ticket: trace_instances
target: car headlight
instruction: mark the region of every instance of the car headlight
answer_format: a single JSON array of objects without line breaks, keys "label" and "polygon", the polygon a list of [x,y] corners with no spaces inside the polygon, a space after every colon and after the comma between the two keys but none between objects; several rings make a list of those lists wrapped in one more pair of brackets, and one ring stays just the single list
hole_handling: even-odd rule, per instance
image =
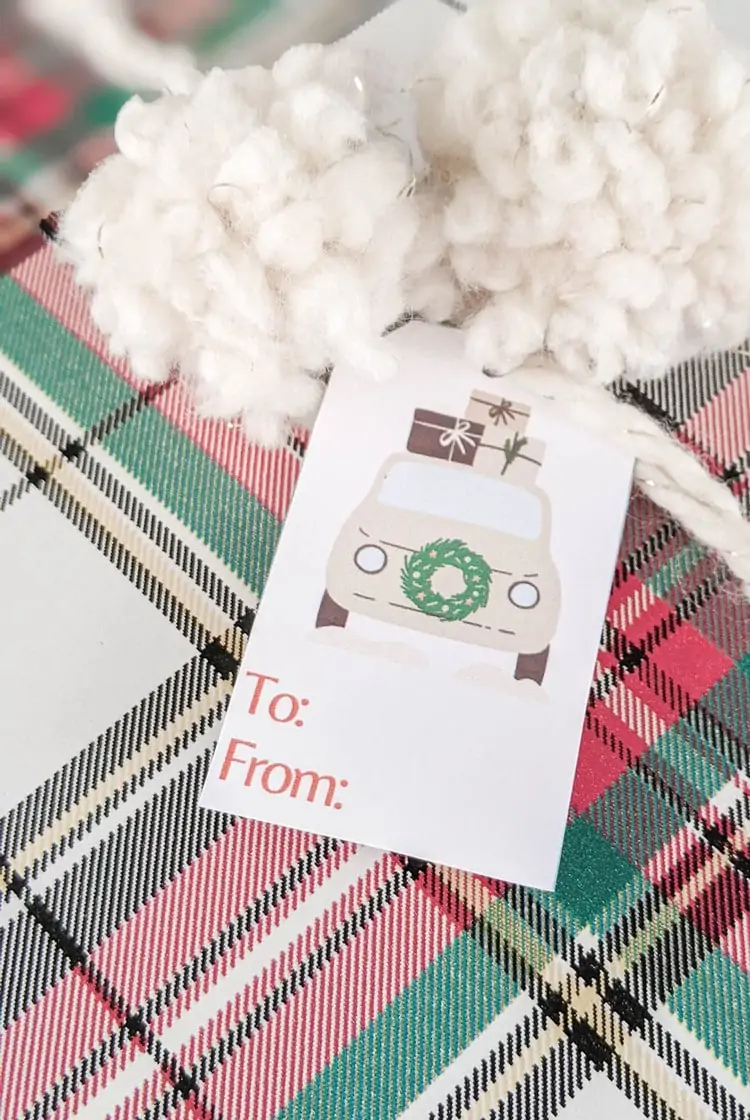
[{"label": "car headlight", "polygon": [[513,584],[508,591],[508,596],[513,605],[520,609],[531,609],[537,606],[540,599],[540,593],[537,587],[533,583],[526,581],[520,581]]},{"label": "car headlight", "polygon": [[357,567],[363,572],[367,574],[376,574],[382,571],[385,567],[387,563],[387,554],[381,547],[371,544],[367,544],[360,547],[356,552],[354,557],[354,561]]}]

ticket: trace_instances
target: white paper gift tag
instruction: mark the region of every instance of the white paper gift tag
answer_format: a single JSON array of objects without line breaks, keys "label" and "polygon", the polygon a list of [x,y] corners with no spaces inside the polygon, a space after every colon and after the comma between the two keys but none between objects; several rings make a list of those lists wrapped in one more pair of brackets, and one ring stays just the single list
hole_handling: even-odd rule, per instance
[{"label": "white paper gift tag", "polygon": [[465,361],[461,336],[449,329],[410,323],[388,338],[402,363],[396,379],[377,385],[352,369],[338,368],[325,398],[203,793],[202,806],[339,837],[543,889],[554,888],[584,715],[631,484],[633,460],[588,433],[571,426],[509,378],[491,380]]}]

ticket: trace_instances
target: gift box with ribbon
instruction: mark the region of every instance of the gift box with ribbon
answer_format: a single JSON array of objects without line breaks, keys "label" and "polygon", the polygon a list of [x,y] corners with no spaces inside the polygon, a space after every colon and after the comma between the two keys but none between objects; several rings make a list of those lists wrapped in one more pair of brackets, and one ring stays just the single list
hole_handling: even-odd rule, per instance
[{"label": "gift box with ribbon", "polygon": [[474,461],[474,468],[481,473],[504,479],[518,485],[533,485],[543,458],[544,445],[541,441],[524,436],[517,432],[510,432],[501,445],[495,446],[481,442],[477,449]]},{"label": "gift box with ribbon", "polygon": [[[467,419],[485,426],[486,430],[483,441],[497,446],[503,443],[508,432],[524,432],[530,416],[529,406],[479,390],[472,392],[465,414]],[[498,437],[494,440],[495,433]]]},{"label": "gift box with ribbon", "polygon": [[483,425],[467,418],[458,417],[418,408],[415,412],[407,447],[410,452],[469,466],[473,465],[483,432]]}]

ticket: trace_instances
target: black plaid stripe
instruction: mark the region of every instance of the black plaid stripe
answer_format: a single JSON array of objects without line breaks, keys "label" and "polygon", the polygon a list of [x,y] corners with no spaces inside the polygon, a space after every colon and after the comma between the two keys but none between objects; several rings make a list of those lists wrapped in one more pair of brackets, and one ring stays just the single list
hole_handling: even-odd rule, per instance
[{"label": "black plaid stripe", "polygon": [[253,928],[266,919],[302,883],[309,879],[316,869],[320,867],[340,845],[338,841],[328,838],[320,838],[277,880],[254,900],[223,929],[214,935],[160,990],[148,997],[140,1013],[148,1021],[159,1015],[195,984]]},{"label": "black plaid stripe", "polygon": [[[142,807],[111,832],[40,896],[32,894],[25,878],[11,872],[11,889],[25,901],[28,910],[11,919],[3,933],[11,968],[20,943],[27,935],[27,913],[41,912],[50,918],[43,930],[60,929],[76,949],[83,958],[230,828],[232,821],[227,815],[200,810],[196,805],[212,755],[212,746],[180,771]],[[55,967],[35,970],[41,982],[23,998],[18,985],[12,1007],[8,1007],[8,1018],[1,1022],[6,1027],[40,997],[47,988],[63,976],[70,961],[63,955],[55,956]],[[46,953],[49,948],[40,942],[39,953]]]},{"label": "black plaid stripe", "polygon": [[[321,837],[311,847],[241,913],[237,915],[205,945],[178,971],[172,975],[164,986],[149,997],[141,1008],[128,1010],[121,1005],[119,1015],[138,1025],[140,1035],[149,1040],[148,1052],[155,1056],[164,1052],[151,1026],[153,1020],[191,988],[220,960],[228,954],[249,931],[267,919],[299,885],[311,876],[339,846],[337,841]],[[34,1120],[41,1120],[96,1074],[131,1035],[125,1024],[113,1032],[88,1054],[37,1102],[27,1115]],[[97,985],[106,984],[101,972],[97,972]],[[165,1093],[165,1101],[174,1095],[174,1086]],[[180,1070],[187,1084],[188,1075]],[[198,1086],[194,1078],[189,1084]]]},{"label": "black plaid stripe", "polygon": [[[72,437],[61,424],[49,416],[46,411],[23,390],[0,366],[0,396],[17,412],[26,420],[55,448],[60,452],[71,441]],[[89,440],[95,437],[90,433],[85,438]],[[133,408],[138,398],[133,396]]]},{"label": "black plaid stripe", "polygon": [[651,654],[674,635],[683,623],[691,620],[692,616],[727,584],[730,575],[724,570],[719,570],[711,573],[695,588],[680,597],[678,602],[673,605],[668,616],[656,623],[648,633],[636,643],[630,640],[625,632],[606,619],[603,628],[601,647],[617,659],[617,666],[601,673],[593,682],[589,696],[589,712],[602,701],[632,674],[636,674],[653,692],[679,716],[687,716],[702,699],[693,697],[661,667],[652,662]]},{"label": "black plaid stripe", "polygon": [[63,957],[69,966],[77,967],[113,1011],[122,1024],[40,1098],[26,1114],[27,1120],[42,1120],[89,1079],[131,1038],[138,1037],[146,1051],[168,1077],[169,1087],[145,1115],[151,1117],[165,1116],[180,1099],[191,1100],[206,1116],[221,1120],[217,1109],[201,1098],[201,1085],[206,1078],[257,1030],[261,1028],[304,986],[412,882],[408,870],[401,869],[379,887],[304,960],[190,1068],[181,1067],[151,1027],[152,1020],[198,980],[201,974],[230,949],[249,928],[263,920],[336,849],[338,842],[321,838],[215,939],[169,980],[165,987],[149,999],[142,1009],[130,1009],[101,971],[93,967],[84,946],[70,934],[43,901],[32,898],[27,903],[52,940],[60,940]]},{"label": "black plaid stripe", "polygon": [[0,450],[20,473],[19,478],[0,493],[0,514],[11,506],[32,487],[40,485],[47,477],[46,472],[37,466],[33,457],[16,443],[8,433],[0,430]]},{"label": "black plaid stripe", "polygon": [[[680,914],[644,950],[625,975],[625,983],[610,978],[606,965],[647,928],[672,901],[652,893],[633,904],[622,919],[599,943],[596,951],[583,951],[551,917],[532,892],[512,886],[504,900],[554,952],[555,956],[574,970],[560,989],[551,985],[516,946],[517,936],[489,922],[486,915],[476,914],[468,932],[537,1005],[511,1033],[517,1047],[524,1038],[527,1051],[540,1032],[539,1012],[562,1028],[571,1044],[579,1051],[580,1068],[590,1076],[591,1069],[603,1070],[618,1087],[629,1086],[633,1100],[646,1116],[676,1116],[656,1086],[645,1085],[604,1037],[602,1030],[576,1013],[575,985],[594,985],[600,998],[614,1014],[624,1030],[637,1032],[658,1058],[684,1082],[687,1088],[708,1106],[716,1099],[722,1102],[721,1116],[732,1115],[747,1120],[747,1112],[736,1098],[685,1051],[665,1027],[654,1022],[650,1010],[664,1004],[713,947],[686,915]],[[558,1085],[531,1078],[511,1091],[495,1108],[496,1117],[535,1115],[535,1111],[518,1112],[520,1098],[539,1112],[542,1098],[562,1091]],[[434,1116],[458,1117],[462,1108],[468,1107],[467,1086],[471,1096],[477,1080],[495,1083],[510,1061],[487,1058]],[[418,879],[430,881],[430,891],[449,891],[431,864],[420,864]],[[516,1053],[511,1043],[509,1054]]]},{"label": "black plaid stripe", "polygon": [[248,615],[253,613],[239,596],[199,557],[146,506],[139,500],[97,460],[84,452],[76,461],[81,471],[113,505],[127,516],[135,527],[151,541],[233,622],[247,624]]},{"label": "black plaid stripe", "polygon": [[[91,792],[136,756],[143,744],[171,726],[194,702],[207,695],[217,681],[216,671],[203,657],[196,655],[70,761],[0,820],[0,850],[12,862],[22,848],[32,844],[38,837]],[[167,762],[183,747],[190,736],[205,729],[204,724],[192,727],[184,735],[166,743],[163,751],[141,771],[97,804],[97,808],[77,823],[71,833],[61,836],[58,845],[45,849],[42,858],[31,865],[30,874],[33,878],[72,843],[94,827],[114,807],[149,778],[153,770]]]},{"label": "black plaid stripe", "polygon": [[318,973],[380,913],[390,905],[413,880],[408,868],[398,868],[388,880],[358,906],[356,910],[347,918],[259,1002],[229,1031],[214,1044],[198,1059],[190,1071],[191,1076],[203,1080],[211,1074],[303,987]]},{"label": "black plaid stripe", "polygon": [[[705,802],[705,796],[690,786],[682,775],[678,775],[663,758],[649,762],[649,751],[636,758],[618,735],[607,726],[590,708],[586,715],[586,727],[594,733],[603,745],[627,765],[628,769],[639,776],[647,787],[686,821],[690,820],[699,832],[705,828],[699,811]],[[610,831],[605,821],[597,817],[597,810],[591,810],[592,819],[603,829],[602,835],[608,835]],[[706,745],[700,737],[695,736],[696,750],[703,755],[707,755]],[[728,781],[730,772],[729,762],[725,760]],[[711,759],[712,764],[716,765],[716,759]],[[607,810],[602,807],[602,814]]]},{"label": "black plaid stripe", "polygon": [[701,698],[687,713],[686,720],[689,726],[701,736],[705,736],[707,740],[725,759],[727,763],[735,769],[741,769],[746,773],[750,773],[750,745],[741,739],[734,729],[729,727],[708,707],[706,698]]},{"label": "black plaid stripe", "polygon": [[589,1079],[593,1071],[589,1061],[569,1039],[563,1039],[535,1062],[533,1070],[519,1079],[514,1089],[503,1095],[493,1093],[506,1070],[518,1059],[528,1054],[529,1050],[541,1037],[547,1026],[546,1016],[536,1008],[521,1022],[517,1024],[455,1088],[429,1115],[431,1120],[454,1120],[470,1110],[480,1097],[487,1095],[492,1101],[490,1116],[495,1120],[519,1120],[523,1118],[554,1116],[570,1102]]},{"label": "black plaid stripe", "polygon": [[[15,500],[35,485],[183,632],[201,648],[201,652],[0,821],[0,856],[6,866],[89,793],[135,757],[150,734],[172,727],[178,717],[236,669],[254,616],[237,595],[148,509],[89,454],[88,447],[153,403],[154,393],[136,394],[78,438],[71,435],[4,374],[0,372],[0,394],[50,445],[50,457],[40,464],[7,436],[4,448],[26,474],[10,497]],[[199,765],[174,782],[157,807],[135,815],[55,884],[42,902],[63,929],[68,926],[83,937],[87,948],[175,875],[228,824],[222,815],[199,813],[196,806],[211,751],[207,749]],[[147,566],[138,563],[58,481],[54,474],[66,463],[74,465],[175,565],[233,622],[237,630],[212,635],[153,576]],[[3,1008],[5,1026],[37,1000],[67,969],[66,959],[50,947],[44,932],[30,926],[27,911],[9,921],[1,936],[10,956],[4,959],[14,1000]],[[120,784],[33,860],[29,882],[52,860],[106,819],[110,811],[148,780],[154,769],[178,754],[190,739],[207,730],[226,705],[226,689],[220,700],[179,736],[166,738],[158,755]],[[18,945],[28,943],[33,983],[20,984],[13,963]],[[147,870],[144,876],[129,884],[127,865]],[[152,829],[152,818],[161,825],[169,817],[168,833]],[[114,891],[106,904],[102,892]],[[186,832],[186,819],[197,825]]]},{"label": "black plaid stripe", "polygon": [[660,1059],[684,1084],[690,1091],[719,1117],[728,1117],[732,1120],[747,1120],[750,1115],[747,1105],[733,1095],[690,1054],[658,1021],[651,1018],[646,1021],[645,1030],[651,1050],[658,1055]]},{"label": "black plaid stripe", "polygon": [[628,988],[635,999],[645,1007],[654,1008],[666,1002],[668,998],[698,966],[701,961],[712,951],[713,946],[709,938],[697,928],[686,914],[680,912],[674,921],[651,943],[628,971]]},{"label": "black plaid stripe", "polygon": [[[28,911],[52,944],[57,947],[68,968],[75,969],[83,981],[92,991],[96,999],[105,1005],[119,1025],[92,1054],[88,1056],[31,1106],[23,1115],[30,1120],[42,1120],[56,1109],[130,1040],[137,1041],[144,1052],[149,1055],[170,1083],[175,1102],[181,1098],[195,1103],[199,1102],[199,1087],[181,1067],[165,1045],[147,1026],[139,1015],[129,1010],[126,1002],[106,977],[87,959],[87,955],[36,896],[26,901]],[[210,1108],[203,1106],[204,1116],[217,1116]],[[16,888],[20,896],[24,893],[22,885]]]},{"label": "black plaid stripe", "polygon": [[669,371],[664,378],[654,381],[636,382],[639,391],[675,423],[683,424],[737,377],[747,368],[750,352],[749,343],[733,351],[712,354],[693,359]]},{"label": "black plaid stripe", "polygon": [[[236,667],[255,613],[199,558],[86,452],[86,447],[132,417],[153,400],[153,394],[138,394],[99,422],[80,440],[74,439],[4,375],[0,373],[0,393],[59,451],[46,465],[22,461],[28,472],[23,486],[37,485],[70,520],[169,618],[171,622],[203,650],[202,662],[192,662],[142,703],[80,756],[77,764],[84,775],[77,773],[75,761],[47,781],[40,790],[0,821],[0,851],[11,857],[58,814],[88,792],[103,759],[121,757],[123,744],[130,737],[132,746],[144,732],[153,711],[160,711],[162,703],[171,703],[173,720],[178,710],[171,695],[172,688],[179,689],[181,700],[196,699],[211,677],[226,677],[228,668]],[[237,635],[211,635],[171,593],[109,533],[50,475],[66,460],[76,462],[104,496],[115,505],[229,617],[237,627]]]},{"label": "black plaid stripe", "polygon": [[[610,1080],[629,1097],[647,1118],[656,1116],[682,1120],[666,1098],[672,1094],[666,1084],[664,1097],[657,1086],[646,1083],[621,1055],[606,1042],[590,1021],[580,1019],[571,1009],[569,993],[552,989],[538,1000],[538,1005],[474,1069],[430,1116],[437,1120],[452,1120],[470,1109],[473,1102],[496,1086],[514,1059],[523,1056],[533,1063],[533,1069],[502,1097],[499,1092],[489,1116],[500,1118],[555,1115],[597,1070],[606,1072]],[[637,1032],[663,1064],[702,1102],[719,1116],[748,1120],[748,1110],[678,1042],[662,1024],[655,1021],[635,994],[619,981],[609,982],[605,967],[590,953],[580,958],[578,969],[585,983],[593,983],[628,1032]],[[667,931],[671,944],[665,955],[668,961],[679,961],[670,973],[669,990],[674,990],[698,961],[696,954],[674,952],[684,929]],[[649,955],[653,1007],[664,1003],[669,992],[662,989],[660,971],[665,944],[657,942]],[[568,1038],[542,1057],[532,1058],[534,1047],[550,1019],[564,1028]]]},{"label": "black plaid stripe", "polygon": [[[74,463],[79,470],[114,507],[126,515],[135,528],[141,532],[234,622],[246,622],[249,609],[239,596],[224,584],[220,577],[179,538],[89,451],[92,447],[151,404],[168,388],[168,384],[152,386],[132,397],[90,428],[81,438],[74,438],[46,414],[44,410],[0,370],[0,394],[58,451],[45,462],[38,463],[6,433],[5,437],[15,458],[8,456],[26,475],[10,498],[10,492],[0,496],[0,511],[32,485],[42,487],[64,462]],[[100,526],[92,525],[88,511],[76,505],[65,488],[52,485],[44,491],[55,505],[92,539],[91,533],[97,533],[97,545],[120,569],[137,567],[132,560],[120,555],[120,547]],[[109,548],[100,544],[100,539],[109,540]],[[206,641],[204,632],[195,642]],[[141,584],[147,578],[141,573]]]},{"label": "black plaid stripe", "polygon": [[[611,1079],[617,1087],[648,1120],[684,1120],[666,1100],[661,1096],[656,1088],[648,1083],[626,1062],[618,1055],[614,1055]],[[661,1081],[665,1080],[662,1076]]]},{"label": "black plaid stripe", "polygon": [[732,768],[742,767],[747,773],[750,764],[750,748],[708,708],[705,696],[694,698],[663,669],[652,663],[650,655],[676,632],[683,622],[690,621],[699,609],[709,603],[729,581],[729,574],[724,568],[712,572],[694,588],[679,598],[666,618],[662,620],[637,644],[630,641],[626,634],[606,620],[603,631],[602,646],[618,659],[617,667],[601,673],[592,685],[586,719],[589,726],[599,731],[603,740],[615,748],[635,766],[622,742],[595,719],[594,708],[611,692],[631,674],[635,674],[672,710],[708,740]]},{"label": "black plaid stripe", "polygon": [[[626,521],[621,557],[614,574],[614,588],[620,588],[626,580],[637,572],[640,580],[647,580],[653,569],[664,563],[664,554],[667,547],[683,546],[687,541],[685,534],[673,520],[664,517],[654,518],[656,507],[637,492],[633,498],[629,515]],[[645,522],[648,530],[644,536],[641,532],[641,525]]]},{"label": "black plaid stripe", "polygon": [[233,819],[223,814],[199,809],[197,803],[213,753],[213,745],[182,770],[142,808],[138,809],[59,879],[43,896],[45,905],[87,954],[126,920],[161,888],[174,879],[195,859],[230,828]]},{"label": "black plaid stripe", "polygon": [[52,454],[42,462],[38,462],[6,432],[0,432],[0,436],[12,451],[13,459],[6,449],[5,454],[27,474],[33,469],[37,476],[36,480],[27,477],[24,483],[0,497],[0,512],[23,495],[32,484],[37,486],[65,462],[74,460],[81,451],[105,437],[153,402],[167,388],[167,384],[154,386],[134,395],[105,416],[79,438],[72,436],[0,368],[0,396],[49,443]]},{"label": "black plaid stripe", "polygon": [[212,636],[210,631],[196,616],[185,603],[176,597],[158,577],[147,563],[142,561],[123,544],[121,540],[94,517],[89,509],[52,475],[41,483],[39,488],[57,509],[107,558],[192,645],[201,648],[208,644]]},{"label": "black plaid stripe", "polygon": [[[0,1030],[6,1029],[9,1024],[19,1018],[30,1005],[38,1001],[47,989],[67,971],[69,964],[65,956],[54,942],[50,941],[45,932],[25,909],[5,926],[0,926]],[[9,898],[7,871],[0,866],[0,883],[3,887],[2,899],[4,906]]]}]

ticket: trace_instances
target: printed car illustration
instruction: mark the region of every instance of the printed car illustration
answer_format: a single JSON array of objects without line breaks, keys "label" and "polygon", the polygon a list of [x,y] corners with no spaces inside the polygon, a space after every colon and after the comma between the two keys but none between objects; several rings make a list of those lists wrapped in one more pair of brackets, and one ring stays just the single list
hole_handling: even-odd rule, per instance
[{"label": "printed car illustration", "polygon": [[[346,522],[334,544],[327,569],[327,583],[315,625],[345,627],[351,612],[427,633],[517,654],[515,677],[542,683],[559,614],[561,585],[550,551],[551,506],[547,495],[536,485],[535,474],[543,446],[522,436],[528,413],[501,413],[494,398],[482,398],[489,424],[417,410],[407,450],[393,455],[385,462],[368,494]],[[493,431],[491,412],[509,431]],[[477,410],[477,393],[470,404]]]}]

